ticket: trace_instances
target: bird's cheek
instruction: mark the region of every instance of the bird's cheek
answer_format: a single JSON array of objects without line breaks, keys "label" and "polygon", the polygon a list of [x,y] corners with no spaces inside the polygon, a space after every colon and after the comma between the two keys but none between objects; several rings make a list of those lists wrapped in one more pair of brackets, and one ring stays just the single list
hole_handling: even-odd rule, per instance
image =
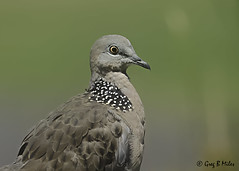
[{"label": "bird's cheek", "polygon": [[122,63],[119,61],[112,63],[109,64],[110,69],[111,67],[113,71],[120,71],[122,67]]}]

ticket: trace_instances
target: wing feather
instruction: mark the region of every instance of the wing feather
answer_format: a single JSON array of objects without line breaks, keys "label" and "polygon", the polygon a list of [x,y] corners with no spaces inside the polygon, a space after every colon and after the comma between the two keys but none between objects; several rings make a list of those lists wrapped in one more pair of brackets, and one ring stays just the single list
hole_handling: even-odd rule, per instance
[{"label": "wing feather", "polygon": [[129,156],[129,149],[128,140],[130,132],[129,128],[117,117],[115,117],[109,111],[107,106],[95,102],[91,102],[84,100],[89,98],[85,94],[76,96],[53,112],[51,112],[47,119],[40,121],[38,125],[24,138],[19,153],[19,157],[21,157],[22,166],[22,170],[28,171],[29,170],[82,170],[80,171],[89,170],[118,170],[116,169],[125,170]]}]

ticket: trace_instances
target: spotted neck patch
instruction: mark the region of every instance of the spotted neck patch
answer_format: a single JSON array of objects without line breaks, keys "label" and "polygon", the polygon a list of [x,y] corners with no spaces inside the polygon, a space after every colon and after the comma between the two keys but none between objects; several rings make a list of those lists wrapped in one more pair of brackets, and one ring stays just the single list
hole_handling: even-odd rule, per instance
[{"label": "spotted neck patch", "polygon": [[90,94],[89,100],[91,101],[95,101],[99,103],[101,103],[112,106],[113,107],[124,112],[129,111],[131,111],[133,108],[132,104],[128,98],[128,97],[124,95],[118,87],[113,84],[109,82],[105,81],[102,78],[96,81],[95,81],[93,86],[89,91],[91,95]]}]

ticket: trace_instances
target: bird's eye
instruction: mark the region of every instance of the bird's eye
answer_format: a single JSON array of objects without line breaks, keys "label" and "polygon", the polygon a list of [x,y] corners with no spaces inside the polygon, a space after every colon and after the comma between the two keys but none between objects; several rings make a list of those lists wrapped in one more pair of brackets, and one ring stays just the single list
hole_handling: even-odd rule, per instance
[{"label": "bird's eye", "polygon": [[109,50],[111,54],[115,55],[118,54],[119,50],[117,46],[110,46]]}]

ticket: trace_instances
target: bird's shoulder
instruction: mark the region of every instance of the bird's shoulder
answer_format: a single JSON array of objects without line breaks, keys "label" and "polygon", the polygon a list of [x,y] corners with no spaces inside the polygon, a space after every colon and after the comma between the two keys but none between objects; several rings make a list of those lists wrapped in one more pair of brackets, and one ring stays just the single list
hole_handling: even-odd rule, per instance
[{"label": "bird's shoulder", "polygon": [[21,159],[24,164],[21,170],[32,170],[30,169],[39,170],[51,169],[74,170],[83,170],[86,168],[90,168],[93,170],[101,170],[109,168],[111,169],[115,167],[123,167],[127,160],[128,152],[128,140],[129,129],[120,119],[117,114],[106,105],[101,104],[94,101],[89,101],[89,93],[86,93],[73,97],[54,111],[50,113],[47,118],[39,122],[23,140],[18,156],[21,156]]}]

